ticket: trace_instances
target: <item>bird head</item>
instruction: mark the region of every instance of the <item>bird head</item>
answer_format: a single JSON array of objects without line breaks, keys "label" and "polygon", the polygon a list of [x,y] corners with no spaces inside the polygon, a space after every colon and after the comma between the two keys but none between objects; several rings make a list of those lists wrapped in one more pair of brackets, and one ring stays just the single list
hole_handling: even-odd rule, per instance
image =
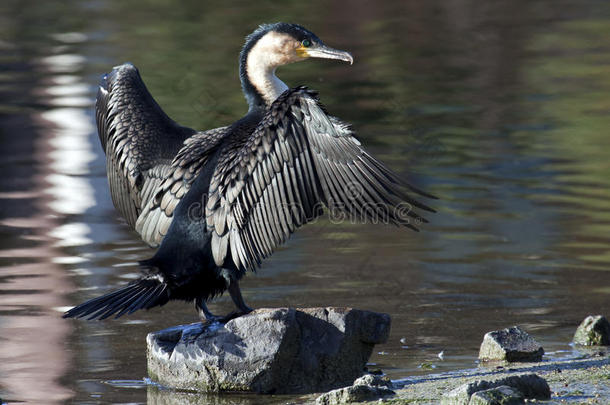
[{"label": "bird head", "polygon": [[310,58],[320,58],[340,60],[353,63],[353,58],[351,54],[345,51],[338,50],[327,46],[313,33],[300,25],[287,23],[264,24],[247,37],[244,51],[247,47],[249,52],[257,51],[266,53],[266,61],[275,67],[290,63],[301,61]]},{"label": "bird head", "polygon": [[246,38],[246,42],[240,56],[240,75],[245,95],[251,107],[261,107],[269,104],[288,87],[275,76],[275,70],[280,66],[305,60],[309,58],[319,58],[340,60],[353,63],[353,58],[350,53],[326,46],[314,33],[299,25],[286,23],[263,24]]}]

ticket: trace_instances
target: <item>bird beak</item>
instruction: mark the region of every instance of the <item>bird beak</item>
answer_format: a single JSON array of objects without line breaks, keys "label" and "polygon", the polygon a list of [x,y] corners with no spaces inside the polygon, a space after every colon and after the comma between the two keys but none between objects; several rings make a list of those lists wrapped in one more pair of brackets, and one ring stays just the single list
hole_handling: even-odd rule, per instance
[{"label": "bird beak", "polygon": [[297,55],[304,57],[322,58],[340,60],[348,62],[353,65],[353,59],[352,55],[348,52],[334,49],[322,44],[316,44],[307,48],[300,46],[297,50]]}]

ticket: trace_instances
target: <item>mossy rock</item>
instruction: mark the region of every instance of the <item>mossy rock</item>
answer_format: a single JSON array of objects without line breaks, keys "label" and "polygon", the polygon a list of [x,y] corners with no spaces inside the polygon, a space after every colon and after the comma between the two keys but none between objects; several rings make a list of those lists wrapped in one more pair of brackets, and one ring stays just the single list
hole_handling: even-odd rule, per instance
[{"label": "mossy rock", "polygon": [[606,318],[600,314],[596,316],[589,316],[585,318],[576,331],[572,342],[579,345],[592,346],[610,345],[610,324]]}]

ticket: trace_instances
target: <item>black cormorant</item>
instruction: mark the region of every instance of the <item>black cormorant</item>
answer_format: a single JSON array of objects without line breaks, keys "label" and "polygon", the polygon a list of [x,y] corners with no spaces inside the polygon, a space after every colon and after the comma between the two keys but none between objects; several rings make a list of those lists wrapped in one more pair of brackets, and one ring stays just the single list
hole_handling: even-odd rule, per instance
[{"label": "black cormorant", "polygon": [[253,270],[300,226],[321,215],[323,207],[331,207],[366,220],[382,221],[415,229],[414,221],[426,221],[411,208],[434,211],[412,198],[411,193],[434,198],[404,182],[362,148],[348,125],[329,115],[319,101],[316,93],[304,87],[290,88],[274,75],[277,67],[312,57],[354,62],[350,53],[329,48],[313,33],[299,25],[278,23],[261,26],[248,37],[240,55],[239,75],[249,109],[244,117],[227,126],[201,132],[178,125],[167,116],[151,96],[133,65],[124,63],[102,78],[96,101],[96,116],[99,136],[107,158],[107,172],[113,203],[127,221],[150,246],[159,248],[152,258],[141,262],[141,278],[116,291],[83,303],[65,313],[63,317],[84,317],[102,319],[162,305],[174,299],[194,302],[202,319],[217,320],[206,308],[206,301],[228,290],[238,310],[233,316],[251,311],[242,298],[238,283],[247,270]]}]

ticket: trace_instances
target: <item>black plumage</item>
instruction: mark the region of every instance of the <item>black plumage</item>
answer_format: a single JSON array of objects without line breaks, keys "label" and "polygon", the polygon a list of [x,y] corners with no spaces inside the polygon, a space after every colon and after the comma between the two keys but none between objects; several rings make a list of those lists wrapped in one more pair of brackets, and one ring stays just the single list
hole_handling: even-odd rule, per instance
[{"label": "black plumage", "polygon": [[152,258],[141,262],[143,273],[141,278],[117,291],[86,302],[66,312],[65,317],[106,318],[160,305],[174,299],[194,301],[202,318],[214,319],[205,306],[207,300],[228,290],[240,313],[251,311],[242,300],[238,282],[248,270],[253,271],[300,226],[320,216],[325,207],[364,221],[384,222],[417,230],[414,222],[427,222],[413,209],[434,210],[414,199],[413,194],[434,198],[404,182],[362,148],[348,125],[329,115],[319,101],[316,93],[304,87],[289,89],[274,74],[276,67],[310,57],[318,57],[353,61],[350,54],[327,47],[312,33],[297,25],[279,23],[262,26],[248,37],[240,58],[240,78],[250,109],[244,117],[231,125],[201,132],[180,126],[167,117],[147,90],[136,68],[129,64],[118,66],[102,80],[97,98],[96,114],[100,139],[107,156],[107,171],[113,202],[127,221],[150,246],[160,246]]}]

